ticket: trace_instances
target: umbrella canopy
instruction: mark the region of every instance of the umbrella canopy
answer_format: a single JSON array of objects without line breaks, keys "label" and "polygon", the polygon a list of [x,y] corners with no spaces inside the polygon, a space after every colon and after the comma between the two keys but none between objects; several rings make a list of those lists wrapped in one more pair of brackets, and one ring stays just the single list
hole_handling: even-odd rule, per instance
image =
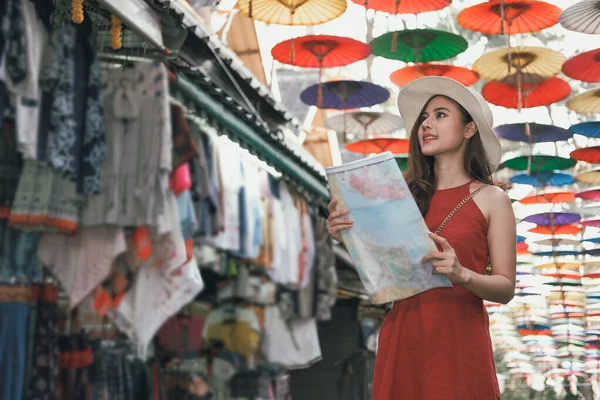
[{"label": "umbrella canopy", "polygon": [[282,63],[296,66],[312,68],[327,68],[343,66],[359,61],[367,57],[370,53],[370,48],[368,44],[346,37],[327,35],[309,35],[283,41],[274,46],[271,51],[273,58]]},{"label": "umbrella canopy", "polygon": [[393,154],[407,154],[409,146],[409,139],[389,138],[377,138],[375,139],[371,139],[363,140],[347,144],[346,149],[352,152],[364,154],[377,154],[389,151]]},{"label": "umbrella canopy", "polygon": [[600,88],[596,88],[583,93],[569,100],[566,104],[569,109],[576,112],[583,113],[600,113]]},{"label": "umbrella canopy", "polygon": [[332,20],[342,15],[347,10],[347,4],[346,0],[237,0],[237,7],[241,13],[255,20],[258,20],[270,24],[301,26],[310,26],[319,25]]},{"label": "umbrella canopy", "polygon": [[355,3],[376,11],[379,11],[391,14],[417,14],[425,12],[439,10],[446,7],[451,4],[452,0],[351,0]]},{"label": "umbrella canopy", "polygon": [[581,191],[580,191],[576,193],[576,197],[586,200],[599,201],[600,199],[600,187],[594,187]]},{"label": "umbrella canopy", "polygon": [[577,250],[549,250],[547,251],[538,251],[531,253],[535,256],[540,257],[550,257],[571,256],[577,256],[581,254],[581,251]]},{"label": "umbrella canopy", "polygon": [[551,238],[547,239],[544,239],[536,241],[535,240],[535,244],[543,246],[550,246],[554,247],[563,246],[571,246],[578,245],[581,243],[579,240],[566,238]]},{"label": "umbrella canopy", "polygon": [[570,153],[570,157],[575,160],[580,161],[597,164],[600,163],[600,146],[595,146],[591,147],[582,148],[574,150]]},{"label": "umbrella canopy", "polygon": [[550,172],[542,172],[535,175],[528,175],[526,172],[514,174],[510,179],[511,183],[521,184],[539,187],[548,186],[563,186],[573,184],[575,181],[572,174],[556,171]]},{"label": "umbrella canopy", "polygon": [[580,223],[582,226],[589,227],[593,227],[600,228],[600,219],[598,218],[592,218],[588,219],[580,221]]},{"label": "umbrella canopy", "polygon": [[376,38],[370,43],[373,54],[379,56],[389,59],[407,62],[424,62],[445,60],[454,57],[467,49],[468,45],[467,41],[461,36],[451,33],[443,31],[431,29],[415,29],[413,30],[405,30],[386,33]]},{"label": "umbrella canopy", "polygon": [[523,0],[492,0],[487,2],[469,7],[460,12],[457,17],[458,23],[467,29],[487,34],[524,33],[538,32],[539,31],[557,24],[562,10],[558,7],[543,1]]},{"label": "umbrella canopy", "polygon": [[524,171],[530,169],[530,173],[545,172],[556,170],[562,170],[574,167],[576,165],[576,161],[572,159],[555,156],[545,155],[535,155],[531,156],[521,156],[515,157],[504,162],[507,168],[519,171]]},{"label": "umbrella canopy", "polygon": [[541,213],[528,216],[523,221],[533,223],[539,226],[566,225],[572,224],[580,221],[581,217],[577,214],[573,213]]},{"label": "umbrella canopy", "polygon": [[596,167],[591,169],[585,170],[578,173],[574,176],[575,180],[581,183],[592,185],[600,185],[600,167]]},{"label": "umbrella canopy", "polygon": [[498,82],[487,82],[482,89],[482,94],[485,99],[492,104],[508,108],[516,109],[521,108],[531,108],[541,106],[548,106],[564,99],[571,93],[571,88],[568,82],[556,77],[554,77],[535,84],[521,84],[521,94],[519,96],[518,87]]},{"label": "umbrella canopy", "polygon": [[596,0],[584,0],[579,2],[563,11],[559,19],[560,24],[565,28],[572,31],[590,34],[600,34],[600,3]]},{"label": "umbrella canopy", "polygon": [[[550,78],[558,74],[561,70],[562,65],[566,59],[564,55],[556,51],[541,47],[536,47],[522,46],[524,47],[504,48],[487,53],[474,62],[473,68],[479,75],[483,79],[493,81],[502,81],[514,75],[518,80],[521,73],[531,74],[546,78]],[[511,54],[509,58],[509,50]]]},{"label": "umbrella canopy", "polygon": [[390,76],[391,81],[400,86],[405,86],[410,82],[420,77],[427,76],[441,76],[453,79],[461,83],[466,86],[472,85],[478,81],[478,74],[468,68],[453,66],[453,65],[437,63],[425,63],[404,67],[393,72]]},{"label": "umbrella canopy", "polygon": [[576,197],[574,192],[570,191],[562,191],[560,192],[544,192],[522,198],[519,202],[523,204],[556,204],[570,202],[574,201]]},{"label": "umbrella canopy", "polygon": [[326,120],[326,126],[329,128],[339,132],[345,132],[350,134],[367,136],[369,135],[389,133],[401,129],[404,125],[401,117],[397,115],[386,112],[376,112],[359,111],[336,115]]},{"label": "umbrella canopy", "polygon": [[563,226],[552,226],[554,227],[546,226],[537,226],[528,230],[528,232],[532,233],[548,235],[564,235],[577,234],[581,232],[583,228],[573,225],[567,225]]},{"label": "umbrella canopy", "polygon": [[514,123],[512,124],[507,124],[496,127],[494,130],[497,136],[504,139],[515,141],[537,143],[563,141],[572,138],[573,132],[556,126],[533,123]]},{"label": "umbrella canopy", "polygon": [[394,157],[397,163],[397,164],[401,171],[406,171],[408,167],[409,159],[407,156],[403,155],[395,155],[395,157]]},{"label": "umbrella canopy", "polygon": [[562,68],[562,72],[569,77],[575,79],[586,82],[600,82],[600,48],[582,53],[571,58],[564,63]]},{"label": "umbrella canopy", "polygon": [[596,121],[594,122],[584,122],[573,125],[568,129],[576,133],[588,137],[596,138],[600,138],[600,121]]},{"label": "umbrella canopy", "polygon": [[305,104],[319,106],[325,108],[342,110],[345,109],[352,109],[364,107],[369,107],[386,101],[390,95],[389,91],[384,87],[365,81],[340,80],[322,83],[323,93],[322,104],[318,104],[318,100],[319,84],[312,85],[300,93],[300,98]]}]

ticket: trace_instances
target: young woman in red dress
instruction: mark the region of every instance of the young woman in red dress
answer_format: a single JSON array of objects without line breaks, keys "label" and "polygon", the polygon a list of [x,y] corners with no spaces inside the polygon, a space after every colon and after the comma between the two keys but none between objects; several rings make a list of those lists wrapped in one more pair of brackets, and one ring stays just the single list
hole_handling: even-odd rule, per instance
[{"label": "young woman in red dress", "polygon": [[[479,191],[457,211],[437,235],[432,233],[431,237],[439,249],[424,257],[423,261],[433,260],[433,273],[447,276],[454,287],[433,289],[395,303],[385,320],[381,329],[372,390],[372,400],[495,400],[500,398],[489,331],[489,321],[483,300],[507,304],[514,296],[516,268],[516,223],[510,200],[504,190],[493,185],[491,175],[498,167],[502,153],[500,144],[492,129],[493,118],[491,110],[480,94],[454,80],[442,77],[422,77],[403,88],[398,98],[398,107],[406,126],[410,128],[409,167],[406,173],[406,180],[431,232],[435,232],[456,206],[473,192]],[[340,230],[352,228],[352,221],[346,210],[336,210],[335,198],[329,206],[330,215],[327,222],[329,233],[340,242]]]}]

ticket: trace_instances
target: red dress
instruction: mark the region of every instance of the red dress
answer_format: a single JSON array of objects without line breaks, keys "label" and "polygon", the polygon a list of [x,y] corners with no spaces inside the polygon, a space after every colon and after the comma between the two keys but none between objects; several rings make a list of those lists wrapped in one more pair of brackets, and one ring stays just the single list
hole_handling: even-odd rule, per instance
[{"label": "red dress", "polygon": [[[372,400],[493,400],[500,399],[489,329],[489,319],[482,300],[461,286],[433,289],[396,303],[386,318],[381,329],[372,390]],[[474,201],[470,199],[452,218],[440,233],[455,250],[461,265],[481,274],[485,273],[488,257],[487,234],[487,221]],[[425,219],[430,230],[434,233],[455,206],[469,194],[469,183],[461,186],[435,192]]]}]

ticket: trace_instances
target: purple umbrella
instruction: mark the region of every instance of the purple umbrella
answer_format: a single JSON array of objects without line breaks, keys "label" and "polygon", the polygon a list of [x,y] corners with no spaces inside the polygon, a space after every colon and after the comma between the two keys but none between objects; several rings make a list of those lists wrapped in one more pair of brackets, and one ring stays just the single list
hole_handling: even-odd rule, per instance
[{"label": "purple umbrella", "polygon": [[[493,129],[498,137],[509,140],[530,143],[553,142],[567,140],[573,136],[573,132],[556,126],[534,123],[514,123],[512,124],[504,124]],[[527,126],[529,126],[530,135],[527,135]]]},{"label": "purple umbrella", "polygon": [[553,226],[551,225],[559,226],[572,224],[580,221],[581,219],[580,214],[569,213],[565,213],[552,212],[548,213],[544,213],[534,214],[524,218],[524,221],[535,224],[539,226]]},{"label": "purple umbrella", "polygon": [[323,93],[322,104],[318,104],[319,98],[318,93],[319,89],[319,85],[315,84],[307,88],[301,92],[300,97],[305,104],[317,106],[324,108],[341,110],[368,107],[384,102],[389,98],[390,92],[384,87],[364,81],[340,80],[327,82],[321,84]]}]

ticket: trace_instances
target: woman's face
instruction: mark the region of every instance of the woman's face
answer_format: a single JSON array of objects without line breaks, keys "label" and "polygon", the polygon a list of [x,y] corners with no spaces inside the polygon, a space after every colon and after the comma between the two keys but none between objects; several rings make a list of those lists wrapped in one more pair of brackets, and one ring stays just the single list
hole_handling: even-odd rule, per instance
[{"label": "woman's face", "polygon": [[449,99],[443,96],[436,96],[430,100],[419,120],[418,139],[422,153],[427,156],[435,156],[441,154],[455,152],[460,150],[466,139],[470,138],[475,132],[475,128],[474,123],[465,124],[461,112],[455,103]]}]

